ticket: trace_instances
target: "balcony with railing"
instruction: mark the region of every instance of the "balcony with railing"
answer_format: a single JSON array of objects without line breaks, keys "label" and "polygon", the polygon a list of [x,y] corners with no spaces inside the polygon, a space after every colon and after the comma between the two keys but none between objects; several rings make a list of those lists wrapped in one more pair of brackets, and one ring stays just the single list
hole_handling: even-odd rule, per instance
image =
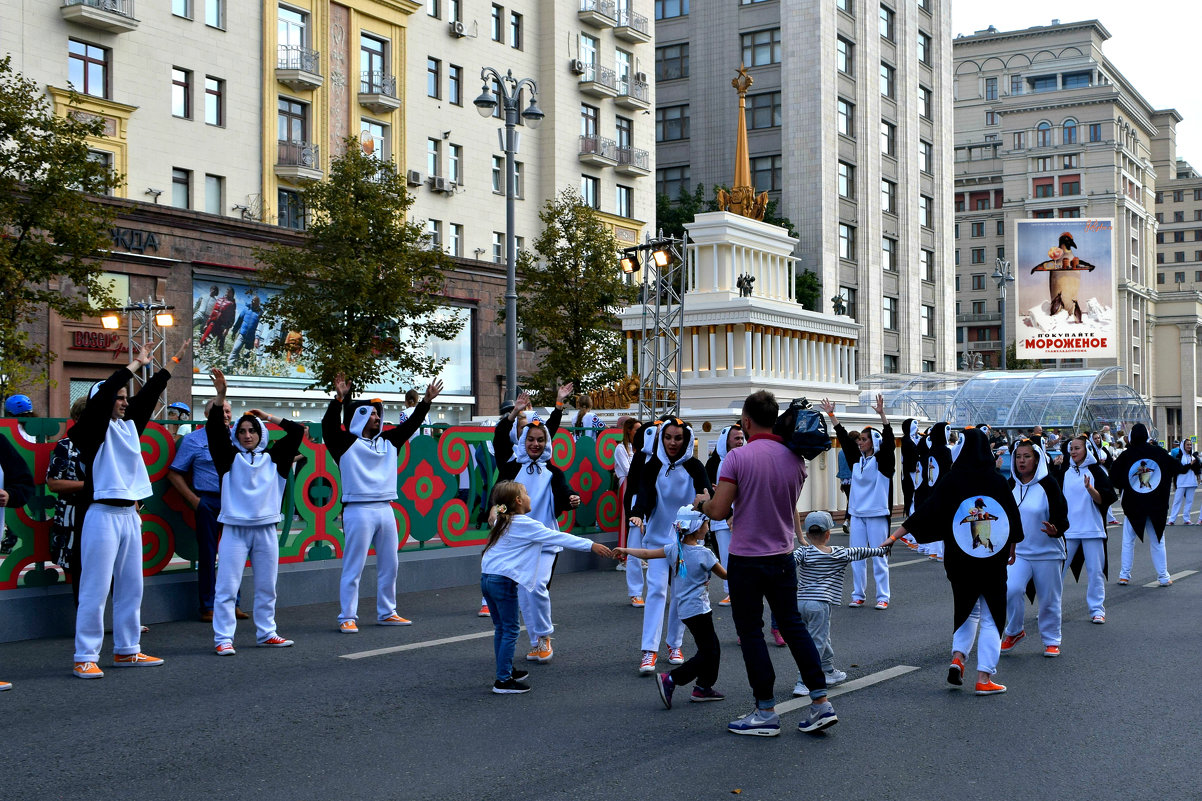
[{"label": "balcony with railing", "polygon": [[617,24],[618,18],[616,6],[616,0],[580,0],[578,19],[582,22],[597,28],[612,28]]},{"label": "balcony with railing", "polygon": [[586,63],[580,78],[580,90],[586,94],[604,98],[614,98],[618,93],[616,75],[616,71],[599,65]]},{"label": "balcony with railing", "polygon": [[279,45],[276,78],[280,82],[298,90],[309,90],[318,88],[324,83],[320,70],[320,52],[310,48],[293,45]]},{"label": "balcony with railing", "polygon": [[645,15],[639,14],[627,9],[621,9],[618,14],[618,22],[614,32],[616,37],[632,43],[646,43],[652,40],[651,28],[648,19]]},{"label": "balcony with railing", "polygon": [[627,78],[623,80],[619,80],[617,84],[617,95],[614,103],[625,108],[639,110],[644,110],[650,107],[649,94],[649,84],[644,81],[640,81],[633,78]]},{"label": "balcony with railing", "polygon": [[649,154],[647,150],[626,146],[616,147],[617,163],[614,168],[616,172],[627,175],[644,176],[651,173]]},{"label": "balcony with railing", "polygon": [[395,76],[381,71],[362,71],[358,99],[359,104],[377,113],[384,114],[399,109],[401,102],[397,97]]},{"label": "balcony with railing", "polygon": [[595,166],[613,166],[618,163],[617,146],[614,140],[594,135],[580,135],[579,140],[579,162]]},{"label": "balcony with railing", "polygon": [[320,180],[323,175],[318,144],[291,140],[279,140],[275,172],[279,178],[296,183]]},{"label": "balcony with railing", "polygon": [[64,20],[112,33],[121,33],[135,30],[140,22],[134,18],[134,0],[64,0],[59,11]]}]

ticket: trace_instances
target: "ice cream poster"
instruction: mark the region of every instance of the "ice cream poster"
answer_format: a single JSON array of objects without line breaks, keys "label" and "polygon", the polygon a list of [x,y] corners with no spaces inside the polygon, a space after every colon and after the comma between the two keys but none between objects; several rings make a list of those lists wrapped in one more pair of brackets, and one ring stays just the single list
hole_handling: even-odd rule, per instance
[{"label": "ice cream poster", "polygon": [[1114,261],[1114,223],[1112,219],[1061,218],[1016,221],[1014,225],[1014,310],[1017,357],[1023,359],[1080,358],[1113,358],[1117,356],[1116,327],[1116,295]]}]

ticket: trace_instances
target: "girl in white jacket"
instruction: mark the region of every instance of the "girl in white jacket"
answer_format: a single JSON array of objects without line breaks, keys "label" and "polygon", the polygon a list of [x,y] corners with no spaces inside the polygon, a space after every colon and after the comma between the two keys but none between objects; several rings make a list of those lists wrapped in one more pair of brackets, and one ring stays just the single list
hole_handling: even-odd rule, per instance
[{"label": "girl in white jacket", "polygon": [[550,528],[530,517],[531,501],[525,486],[515,481],[501,481],[494,487],[490,515],[491,533],[482,557],[481,589],[494,625],[494,649],[496,673],[492,691],[498,694],[516,694],[528,692],[531,687],[521,680],[528,675],[526,671],[514,671],[513,658],[519,627],[518,590],[519,586],[532,593],[539,581],[539,562],[544,546],[552,546],[592,552],[605,557],[612,557],[612,552],[606,546]]},{"label": "girl in white jacket", "polygon": [[1191,512],[1194,496],[1199,483],[1197,470],[1202,469],[1202,465],[1194,451],[1192,441],[1187,438],[1181,441],[1176,451],[1177,458],[1181,465],[1181,472],[1176,477],[1176,487],[1171,512],[1168,519],[1168,525],[1175,525],[1179,513],[1183,513],[1183,521],[1185,525],[1191,525]]}]

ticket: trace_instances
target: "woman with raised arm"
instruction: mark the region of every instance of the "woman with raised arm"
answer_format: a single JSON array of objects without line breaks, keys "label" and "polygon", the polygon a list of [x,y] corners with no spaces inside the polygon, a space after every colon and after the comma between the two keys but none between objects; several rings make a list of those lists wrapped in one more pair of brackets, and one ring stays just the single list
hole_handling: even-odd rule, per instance
[{"label": "woman with raised arm", "polygon": [[1069,526],[1065,533],[1068,566],[1078,581],[1083,565],[1088,575],[1086,597],[1091,623],[1105,624],[1105,578],[1108,573],[1106,545],[1106,511],[1118,498],[1105,471],[1099,464],[1090,447],[1088,435],[1079,435],[1068,442],[1069,459],[1061,457],[1057,461],[1058,473],[1068,507]]}]

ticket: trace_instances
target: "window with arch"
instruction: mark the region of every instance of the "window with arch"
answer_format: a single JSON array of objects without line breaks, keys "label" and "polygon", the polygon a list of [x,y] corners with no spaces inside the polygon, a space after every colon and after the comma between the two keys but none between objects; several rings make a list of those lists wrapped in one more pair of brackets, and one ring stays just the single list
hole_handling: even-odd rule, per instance
[{"label": "window with arch", "polygon": [[1052,127],[1050,123],[1046,121],[1042,121],[1037,125],[1036,132],[1036,146],[1052,146]]},{"label": "window with arch", "polygon": [[1075,144],[1078,140],[1078,128],[1076,120],[1070,118],[1063,121],[1062,132],[1062,144]]}]

